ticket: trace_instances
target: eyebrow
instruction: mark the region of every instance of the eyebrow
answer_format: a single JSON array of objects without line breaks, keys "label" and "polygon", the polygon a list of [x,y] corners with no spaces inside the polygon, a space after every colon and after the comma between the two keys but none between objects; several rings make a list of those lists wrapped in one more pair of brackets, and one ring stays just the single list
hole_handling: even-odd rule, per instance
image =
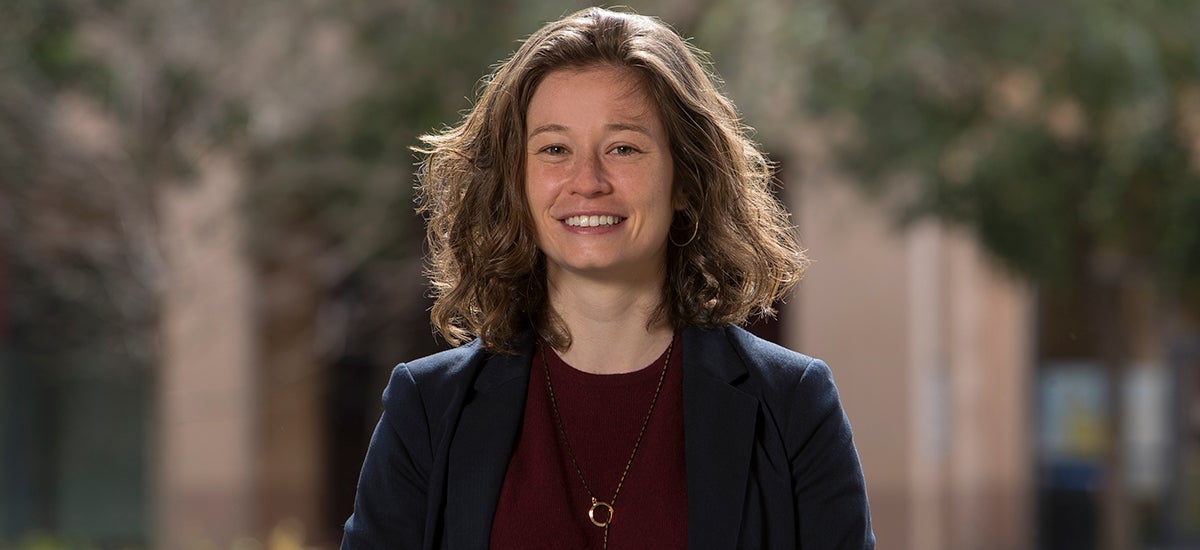
[{"label": "eyebrow", "polygon": [[606,125],[606,129],[613,131],[631,131],[641,133],[651,137],[651,133],[649,129],[643,126],[629,123],[615,123],[613,124]]},{"label": "eyebrow", "polygon": [[[631,131],[643,134],[651,137],[652,135],[649,129],[640,125],[628,123],[614,123],[604,126],[607,130],[615,132],[620,131]],[[537,127],[527,136],[531,138],[542,133],[555,132],[563,133],[567,132],[567,128],[559,124],[548,124]]]},{"label": "eyebrow", "polygon": [[546,124],[536,128],[528,134],[529,139],[541,133],[554,132],[566,133],[566,127],[558,124]]}]

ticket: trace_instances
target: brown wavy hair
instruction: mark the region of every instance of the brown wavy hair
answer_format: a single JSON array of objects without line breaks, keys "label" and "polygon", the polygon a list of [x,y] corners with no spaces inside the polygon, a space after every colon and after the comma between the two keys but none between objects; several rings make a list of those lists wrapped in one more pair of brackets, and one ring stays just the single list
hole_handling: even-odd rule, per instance
[{"label": "brown wavy hair", "polygon": [[571,335],[549,305],[545,257],[536,245],[534,225],[523,190],[527,109],[534,91],[545,76],[555,70],[607,66],[632,68],[653,101],[668,133],[677,189],[682,189],[686,204],[672,225],[669,247],[663,300],[650,323],[668,319],[673,326],[742,323],[751,315],[773,314],[772,305],[796,285],[808,263],[781,205],[771,192],[774,170],[746,132],[731,101],[722,94],[705,55],[656,18],[591,7],[548,24],[529,37],[510,58],[482,81],[476,104],[457,126],[421,138],[423,160],[418,171],[418,211],[426,220],[430,256],[427,270],[435,302],[430,316],[436,331],[454,345],[476,336],[487,350],[511,352],[516,336],[533,328],[560,350],[570,346]]}]

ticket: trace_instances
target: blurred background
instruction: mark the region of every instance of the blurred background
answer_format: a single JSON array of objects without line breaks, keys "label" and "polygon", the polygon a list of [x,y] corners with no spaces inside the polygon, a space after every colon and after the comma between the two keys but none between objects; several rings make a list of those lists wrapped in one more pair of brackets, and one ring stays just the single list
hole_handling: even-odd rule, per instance
[{"label": "blurred background", "polygon": [[[432,0],[6,0],[0,7],[0,549],[334,549],[352,505],[357,474],[392,365],[443,348],[429,328],[422,270],[423,226],[412,207],[416,136],[454,123],[470,105],[480,78],[541,24],[584,6],[572,2]],[[649,0],[630,2],[638,12],[660,16],[708,52],[756,137],[779,165],[780,193],[815,264],[776,319],[753,323],[759,334],[830,362],[856,433],[881,549],[1200,549],[1200,31],[1200,3],[1192,1],[1030,0]]]}]

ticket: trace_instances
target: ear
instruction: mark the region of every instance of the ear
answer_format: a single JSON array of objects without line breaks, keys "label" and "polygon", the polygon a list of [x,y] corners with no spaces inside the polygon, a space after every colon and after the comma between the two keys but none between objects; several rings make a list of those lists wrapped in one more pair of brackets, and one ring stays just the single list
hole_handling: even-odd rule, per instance
[{"label": "ear", "polygon": [[684,190],[684,186],[676,182],[672,194],[672,207],[676,212],[680,212],[686,209],[688,205],[688,193]]}]

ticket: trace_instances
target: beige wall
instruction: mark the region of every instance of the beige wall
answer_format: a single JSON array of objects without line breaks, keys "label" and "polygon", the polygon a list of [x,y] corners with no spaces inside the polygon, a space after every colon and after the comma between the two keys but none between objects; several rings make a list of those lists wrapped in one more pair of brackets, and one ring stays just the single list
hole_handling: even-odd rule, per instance
[{"label": "beige wall", "polygon": [[162,314],[162,360],[157,376],[158,423],[150,452],[156,466],[153,505],[156,549],[232,548],[241,543],[260,544],[276,527],[305,526],[308,531],[294,536],[324,542],[336,539],[334,534],[320,532],[324,477],[323,431],[325,427],[322,404],[324,378],[314,353],[312,326],[317,290],[310,272],[279,269],[258,275],[247,256],[242,203],[244,181],[237,164],[228,158],[214,158],[200,165],[201,173],[197,182],[168,187],[161,203],[164,257],[164,306]]},{"label": "beige wall", "polygon": [[901,232],[891,224],[881,207],[858,196],[848,184],[807,180],[803,187],[792,189],[793,204],[802,238],[814,261],[795,302],[788,337],[791,346],[829,361],[854,429],[868,484],[876,533],[881,548],[924,550],[968,548],[1023,548],[1031,546],[1031,463],[1027,412],[1031,348],[1031,314],[1029,293],[987,262],[970,238],[931,221]]},{"label": "beige wall", "polygon": [[152,507],[156,528],[154,547],[167,549],[208,547],[229,548],[238,536],[250,533],[255,520],[254,499],[255,404],[253,294],[253,275],[243,256],[243,229],[237,210],[243,186],[233,162],[216,157],[198,166],[201,171],[197,181],[166,187],[160,206],[164,255],[161,361],[157,374],[157,428],[151,451],[156,470]]}]

